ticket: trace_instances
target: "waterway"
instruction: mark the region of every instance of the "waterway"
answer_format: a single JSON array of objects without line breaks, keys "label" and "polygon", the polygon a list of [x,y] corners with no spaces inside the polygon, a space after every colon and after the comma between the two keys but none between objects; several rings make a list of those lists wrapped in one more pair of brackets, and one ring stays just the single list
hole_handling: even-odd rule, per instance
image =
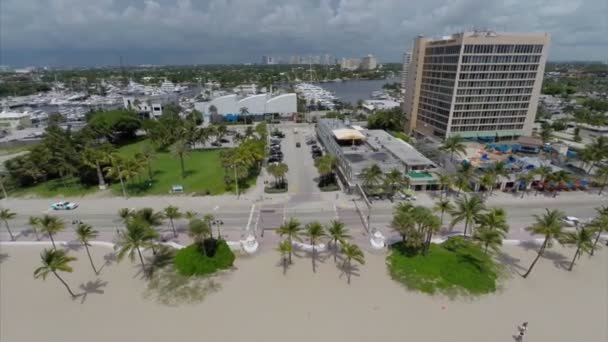
[{"label": "waterway", "polygon": [[341,102],[349,103],[355,106],[359,99],[365,100],[371,98],[371,93],[375,91],[381,91],[383,85],[392,83],[399,82],[399,78],[390,78],[392,79],[370,80],[356,80],[339,82],[315,83],[325,89],[334,93],[338,97]]}]

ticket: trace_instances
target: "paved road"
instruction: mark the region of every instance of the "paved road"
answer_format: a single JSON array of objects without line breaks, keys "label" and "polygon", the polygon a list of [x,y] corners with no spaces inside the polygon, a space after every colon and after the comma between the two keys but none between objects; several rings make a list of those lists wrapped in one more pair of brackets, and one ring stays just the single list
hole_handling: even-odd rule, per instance
[{"label": "paved road", "polygon": [[[289,194],[306,193],[313,193],[319,191],[315,180],[319,175],[314,165],[314,161],[310,152],[310,148],[306,143],[306,137],[315,135],[312,126],[301,126],[296,128],[285,128],[281,130],[285,133],[285,138],[282,140],[281,147],[284,154],[284,162],[289,166],[289,171],[287,175],[287,179],[289,183]],[[300,147],[295,146],[299,141]]]}]

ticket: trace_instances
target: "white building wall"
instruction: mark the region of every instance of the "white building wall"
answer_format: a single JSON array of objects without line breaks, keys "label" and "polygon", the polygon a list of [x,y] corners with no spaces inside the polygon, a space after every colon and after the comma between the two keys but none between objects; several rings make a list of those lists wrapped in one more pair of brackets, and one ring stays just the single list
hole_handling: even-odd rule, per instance
[{"label": "white building wall", "polygon": [[260,95],[255,95],[244,98],[238,102],[237,106],[239,114],[241,108],[246,107],[251,115],[258,114],[262,114],[266,113],[266,106],[267,98],[266,94],[258,94]]},{"label": "white building wall", "polygon": [[230,94],[232,95],[227,95],[216,98],[209,102],[207,109],[208,110],[212,105],[216,107],[217,113],[221,115],[232,114],[239,114],[239,109],[237,106],[237,98],[236,94]]},{"label": "white building wall", "polygon": [[285,94],[274,97],[267,101],[266,106],[266,112],[269,113],[292,114],[297,112],[297,98],[295,93],[288,93],[290,94]]}]

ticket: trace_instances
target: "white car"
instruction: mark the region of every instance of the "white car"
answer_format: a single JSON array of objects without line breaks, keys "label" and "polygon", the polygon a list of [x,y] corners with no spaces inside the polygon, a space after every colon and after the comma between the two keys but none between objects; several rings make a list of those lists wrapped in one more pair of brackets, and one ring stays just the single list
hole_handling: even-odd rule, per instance
[{"label": "white car", "polygon": [[569,226],[574,227],[578,226],[580,223],[580,219],[576,217],[572,216],[566,216],[561,220]]},{"label": "white car", "polygon": [[78,206],[78,204],[72,202],[68,202],[66,201],[64,202],[57,202],[52,204],[51,207],[54,210],[73,210],[77,208]]}]

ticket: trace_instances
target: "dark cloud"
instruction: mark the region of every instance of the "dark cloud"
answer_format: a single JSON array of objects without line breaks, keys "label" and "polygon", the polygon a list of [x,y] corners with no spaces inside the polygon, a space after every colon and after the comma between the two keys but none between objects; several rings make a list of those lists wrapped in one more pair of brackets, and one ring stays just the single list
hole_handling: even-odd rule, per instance
[{"label": "dark cloud", "polygon": [[132,64],[150,63],[161,64],[257,62],[263,54],[278,55],[330,53],[339,56],[359,56],[374,52],[381,61],[398,61],[402,53],[416,35],[441,35],[475,27],[488,28],[500,31],[525,31],[548,32],[552,35],[551,59],[605,59],[608,54],[608,0],[427,0],[414,2],[398,0],[155,0],[0,0],[0,15],[1,63],[17,65],[34,64],[69,65],[116,64],[120,54]]}]

